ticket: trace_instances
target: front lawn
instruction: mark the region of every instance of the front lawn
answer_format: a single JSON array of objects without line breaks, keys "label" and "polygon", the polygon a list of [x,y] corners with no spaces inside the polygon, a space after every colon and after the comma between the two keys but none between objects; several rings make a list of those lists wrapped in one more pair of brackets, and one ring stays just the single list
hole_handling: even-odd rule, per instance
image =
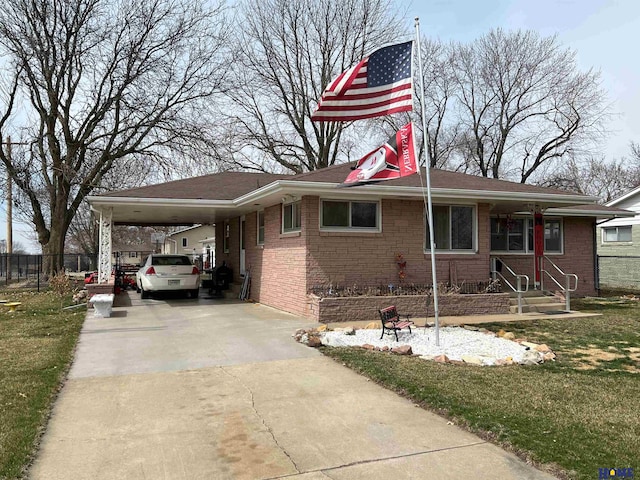
[{"label": "front lawn", "polygon": [[85,308],[69,311],[61,311],[61,297],[53,292],[17,292],[1,291],[0,298],[23,303],[16,312],[10,313],[4,308],[0,312],[0,479],[12,479],[22,477],[35,452],[40,435],[45,426],[51,406],[69,367],[82,323],[86,312]]},{"label": "front lawn", "polygon": [[535,366],[480,367],[446,364],[355,348],[323,348],[324,353],[421,405],[442,414],[468,429],[509,449],[564,478],[589,479],[598,478],[600,468],[634,468],[638,473],[640,449],[640,306],[637,301],[625,299],[587,299],[573,302],[573,309],[603,313],[601,317],[567,320],[559,319],[483,325],[494,332],[502,329],[514,332],[517,337],[549,345],[557,354],[557,361]]}]

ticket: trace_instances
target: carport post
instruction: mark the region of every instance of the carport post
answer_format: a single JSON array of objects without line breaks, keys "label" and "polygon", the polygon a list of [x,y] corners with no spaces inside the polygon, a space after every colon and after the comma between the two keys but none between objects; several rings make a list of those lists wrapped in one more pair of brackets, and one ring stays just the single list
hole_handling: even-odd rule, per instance
[{"label": "carport post", "polygon": [[101,210],[100,209],[99,228],[99,238],[98,273],[98,283],[108,283],[111,275],[111,243],[112,221],[112,208],[106,208]]}]

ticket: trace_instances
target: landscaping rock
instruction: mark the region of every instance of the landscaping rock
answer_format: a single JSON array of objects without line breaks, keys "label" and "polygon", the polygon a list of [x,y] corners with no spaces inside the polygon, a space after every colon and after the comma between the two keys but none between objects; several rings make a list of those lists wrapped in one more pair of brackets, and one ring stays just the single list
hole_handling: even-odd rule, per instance
[{"label": "landscaping rock", "polygon": [[481,358],[471,355],[462,355],[461,357],[462,361],[468,364],[479,365],[479,366],[483,364],[483,362]]},{"label": "landscaping rock", "polygon": [[536,350],[536,347],[538,347],[538,344],[526,341],[523,341],[519,343],[530,350]]},{"label": "landscaping rock", "polygon": [[386,352],[390,350],[391,349],[387,346],[383,346],[381,350],[382,351]]},{"label": "landscaping rock", "polygon": [[504,336],[507,332],[505,330],[501,329],[496,333],[496,336],[500,338],[504,337]]},{"label": "landscaping rock", "polygon": [[554,352],[546,352],[548,353],[544,353],[543,358],[544,361],[555,361],[556,355]]},{"label": "landscaping rock", "polygon": [[551,349],[545,344],[540,344],[535,347],[535,350],[542,353],[546,353],[551,352]]},{"label": "landscaping rock", "polygon": [[370,322],[363,328],[366,329],[378,329],[382,328],[380,322]]},{"label": "landscaping rock", "polygon": [[316,329],[317,332],[323,332],[327,330],[327,325],[320,325],[322,326],[318,326]]},{"label": "landscaping rock", "polygon": [[475,326],[469,325],[464,325],[463,328],[470,331],[478,331],[479,329],[480,328]]},{"label": "landscaping rock", "polygon": [[440,363],[448,363],[450,362],[449,358],[445,355],[439,355],[433,358],[434,361]]},{"label": "landscaping rock", "polygon": [[423,360],[426,360],[433,361],[435,357],[432,355],[427,355],[423,356],[418,357]]},{"label": "landscaping rock", "polygon": [[322,343],[320,337],[316,336],[309,336],[308,339],[307,344],[309,347],[313,347],[316,348],[322,345]]},{"label": "landscaping rock", "polygon": [[515,338],[515,334],[512,332],[506,331],[502,338],[509,340],[514,340]]},{"label": "landscaping rock", "polygon": [[535,365],[541,362],[542,360],[542,355],[538,352],[530,350],[526,352],[525,352],[520,363],[520,364],[525,365]]},{"label": "landscaping rock", "polygon": [[412,349],[410,345],[404,345],[392,348],[391,347],[391,352],[400,355],[411,355],[413,354]]},{"label": "landscaping rock", "polygon": [[350,326],[343,329],[343,333],[346,335],[355,335],[355,330],[354,328]]},{"label": "landscaping rock", "polygon": [[374,346],[370,344],[364,344],[363,343],[362,348],[369,350],[375,350],[375,346]]}]

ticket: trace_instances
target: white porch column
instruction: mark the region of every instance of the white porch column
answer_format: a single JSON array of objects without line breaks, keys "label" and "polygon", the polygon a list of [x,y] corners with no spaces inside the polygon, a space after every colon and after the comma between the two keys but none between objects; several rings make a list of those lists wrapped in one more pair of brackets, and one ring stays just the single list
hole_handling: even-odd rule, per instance
[{"label": "white porch column", "polygon": [[112,212],[112,208],[107,208],[100,211],[99,228],[99,245],[98,268],[98,283],[108,283],[111,275],[112,266],[111,265],[111,253]]}]

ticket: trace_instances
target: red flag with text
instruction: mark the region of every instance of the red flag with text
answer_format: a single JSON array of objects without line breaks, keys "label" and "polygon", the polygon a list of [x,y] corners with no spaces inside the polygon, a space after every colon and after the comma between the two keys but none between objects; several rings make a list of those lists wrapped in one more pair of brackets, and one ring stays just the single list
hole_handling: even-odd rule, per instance
[{"label": "red flag with text", "polygon": [[355,186],[407,176],[417,173],[417,167],[413,128],[413,123],[404,126],[382,146],[370,152],[358,161],[353,170],[340,186]]}]

